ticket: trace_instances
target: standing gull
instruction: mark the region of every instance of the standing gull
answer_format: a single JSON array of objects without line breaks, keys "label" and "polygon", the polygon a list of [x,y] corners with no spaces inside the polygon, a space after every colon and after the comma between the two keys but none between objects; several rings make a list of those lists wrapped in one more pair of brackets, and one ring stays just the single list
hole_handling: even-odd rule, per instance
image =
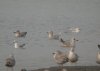
[{"label": "standing gull", "polygon": [[6,60],[5,65],[7,68],[8,71],[8,68],[12,68],[10,69],[13,71],[13,67],[14,67],[16,62],[14,56],[13,55],[9,55],[9,56]]},{"label": "standing gull", "polygon": [[97,57],[96,63],[100,64],[100,51],[98,51],[97,55],[96,59]]},{"label": "standing gull", "polygon": [[96,63],[100,64],[100,45],[98,44],[99,51],[98,51],[96,59],[97,59],[96,62]]},{"label": "standing gull", "polygon": [[64,53],[58,50],[59,51],[54,52],[53,55],[55,62],[59,65],[60,65],[62,71],[63,67],[63,63],[64,65],[67,61],[68,63],[68,59]]},{"label": "standing gull", "polygon": [[78,61],[78,56],[74,51],[75,47],[72,47],[67,55],[67,56],[69,60],[69,62],[74,63]]},{"label": "standing gull", "polygon": [[50,39],[54,39],[59,40],[59,36],[62,34],[60,32],[58,35],[54,35],[53,31],[48,31],[50,32],[47,32],[49,40]]},{"label": "standing gull", "polygon": [[20,30],[17,30],[15,33],[14,31],[15,37],[25,37],[27,33],[28,32],[20,32]]},{"label": "standing gull", "polygon": [[72,36],[71,40],[64,41],[61,37],[60,40],[60,42],[63,44],[60,46],[64,47],[68,47],[69,48],[75,46],[75,42],[77,41],[79,40],[77,40],[73,37]]}]

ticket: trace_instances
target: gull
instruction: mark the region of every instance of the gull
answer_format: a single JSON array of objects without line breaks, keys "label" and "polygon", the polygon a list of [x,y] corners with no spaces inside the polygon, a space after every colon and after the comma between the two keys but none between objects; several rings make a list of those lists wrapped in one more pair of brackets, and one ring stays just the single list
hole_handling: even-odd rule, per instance
[{"label": "gull", "polygon": [[15,37],[25,37],[27,33],[28,32],[20,32],[20,30],[15,31],[17,32],[13,32],[15,35]]},{"label": "gull", "polygon": [[61,38],[60,37],[60,42],[63,44],[60,46],[64,47],[68,47],[68,48],[76,46],[75,45],[76,40],[77,41],[79,40],[77,40],[73,37],[69,40],[65,41]]},{"label": "gull", "polygon": [[48,31],[50,32],[47,32],[49,40],[50,39],[54,39],[59,40],[59,36],[61,35],[61,31],[58,35],[54,35],[53,31]]},{"label": "gull", "polygon": [[96,59],[97,57],[96,63],[100,64],[100,50],[97,54],[97,56]]},{"label": "gull", "polygon": [[14,47],[17,48],[23,48],[24,49],[25,44],[21,44],[21,46],[17,41],[13,40],[15,41],[12,43],[14,43]]},{"label": "gull", "polygon": [[76,28],[72,27],[73,28],[68,29],[75,33],[79,33],[80,32],[80,28]]},{"label": "gull", "polygon": [[66,54],[58,50],[57,51],[53,53],[53,57],[55,61],[59,66],[59,68],[60,66],[62,71],[63,68],[63,63],[64,65],[67,61],[68,63],[68,57],[67,59]]},{"label": "gull", "polygon": [[69,62],[74,63],[78,61],[78,56],[74,51],[75,48],[73,46],[68,53],[67,55]]},{"label": "gull", "polygon": [[[96,62],[96,63],[100,64],[100,51],[98,51],[96,59],[97,59]],[[100,45],[98,43],[98,47],[100,50]]]},{"label": "gull", "polygon": [[[16,62],[14,57],[11,53],[11,56],[10,54],[8,58],[6,58],[5,66],[8,68],[11,68],[12,70],[13,71],[13,67],[14,67]],[[7,70],[8,70],[8,69],[7,68]]]}]

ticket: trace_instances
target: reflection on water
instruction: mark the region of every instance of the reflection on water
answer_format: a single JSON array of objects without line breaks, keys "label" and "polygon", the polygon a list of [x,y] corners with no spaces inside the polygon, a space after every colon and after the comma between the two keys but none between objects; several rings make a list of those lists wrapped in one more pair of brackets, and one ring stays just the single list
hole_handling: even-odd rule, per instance
[{"label": "reflection on water", "polygon": [[[96,55],[98,50],[97,45],[100,41],[99,39],[100,37],[100,23],[99,25],[100,19],[99,21],[100,15],[100,1],[98,0],[79,0],[81,1],[75,0],[61,0],[63,1],[57,0],[58,1],[50,0],[44,1],[46,0],[1,0],[0,3],[0,47],[0,71],[5,71],[6,69],[4,65],[4,61],[7,56],[12,53],[14,54],[16,61],[15,71],[19,71],[21,68],[34,69],[40,68],[53,66],[57,66],[57,64],[53,61],[52,54],[55,50],[61,50],[66,51],[66,49],[60,47],[60,42],[56,40],[49,40],[46,32],[51,30],[55,32],[56,33],[62,32],[61,38],[62,37],[68,39],[73,36],[73,34],[71,33],[62,33],[68,31],[68,27],[78,27],[81,29],[80,33],[74,35],[76,37],[79,41],[76,46],[76,51],[79,56],[79,61],[75,64],[66,63],[65,66],[69,65],[99,65],[95,63],[96,59]],[[22,31],[26,31],[27,33],[26,37],[24,38],[15,38],[13,32],[17,30],[19,30],[18,29]],[[13,40],[16,40],[20,42],[21,43],[27,43],[25,46],[26,49],[15,49],[13,44]]]}]

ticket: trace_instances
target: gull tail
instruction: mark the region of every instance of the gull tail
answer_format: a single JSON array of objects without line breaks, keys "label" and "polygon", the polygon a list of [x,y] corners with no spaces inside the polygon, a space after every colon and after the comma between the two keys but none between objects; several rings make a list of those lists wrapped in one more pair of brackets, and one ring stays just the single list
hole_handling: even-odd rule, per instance
[{"label": "gull tail", "polygon": [[100,49],[100,44],[98,44],[98,48]]},{"label": "gull tail", "polygon": [[20,47],[24,47],[25,45],[26,44],[22,44],[21,46],[20,44]]},{"label": "gull tail", "polygon": [[60,42],[65,43],[65,41],[61,38],[60,37]]}]

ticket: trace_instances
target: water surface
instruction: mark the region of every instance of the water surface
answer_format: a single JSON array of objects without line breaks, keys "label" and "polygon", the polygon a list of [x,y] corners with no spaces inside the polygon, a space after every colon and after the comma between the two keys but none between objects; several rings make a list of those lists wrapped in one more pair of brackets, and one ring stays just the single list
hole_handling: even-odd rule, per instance
[{"label": "water surface", "polygon": [[[52,52],[59,50],[66,51],[66,49],[60,47],[60,42],[55,40],[48,40],[48,37],[46,32],[52,30],[56,33],[62,32],[62,37],[66,39],[72,38],[73,34],[71,33],[63,33],[67,31],[68,31],[69,27],[78,27],[81,29],[80,33],[74,35],[76,37],[79,41],[76,46],[76,52],[79,56],[79,61],[75,64],[66,63],[65,66],[69,65],[95,65],[93,66],[99,65],[95,63],[96,59],[96,55],[98,50],[97,45],[99,42],[100,44],[100,0],[0,0],[0,71],[5,71],[6,69],[4,65],[4,61],[7,56],[12,53],[15,55],[16,62],[15,71],[20,71],[21,68],[34,69],[48,67],[53,66],[57,66],[52,57]],[[25,31],[28,32],[26,38],[22,38],[16,39],[14,36],[13,32],[17,30]],[[15,49],[12,42],[13,42],[14,39],[17,40],[22,43],[27,43],[24,50],[20,49]]]}]

